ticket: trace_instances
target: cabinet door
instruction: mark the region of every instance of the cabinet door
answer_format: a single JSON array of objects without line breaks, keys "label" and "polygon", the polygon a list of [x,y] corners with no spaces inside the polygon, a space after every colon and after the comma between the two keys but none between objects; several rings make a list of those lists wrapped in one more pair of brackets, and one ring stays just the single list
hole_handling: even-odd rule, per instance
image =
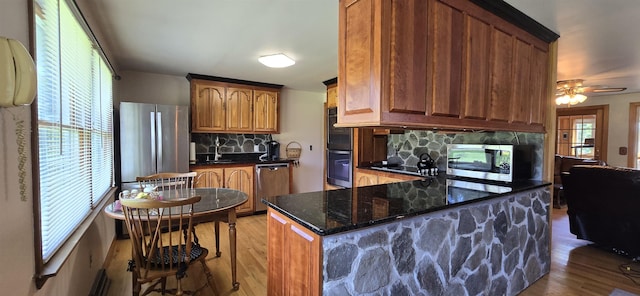
[{"label": "cabinet door", "polygon": [[227,127],[227,131],[250,132],[253,130],[253,115],[252,111],[253,105],[253,92],[251,89],[239,88],[227,88],[226,93],[226,105]]},{"label": "cabinet door", "polygon": [[[427,1],[421,0],[393,0],[387,4],[383,2],[383,11],[390,10],[390,24],[391,30],[390,35],[393,40],[390,44],[390,59],[382,58],[382,66],[389,65],[389,93],[388,97],[389,105],[389,112],[400,113],[412,113],[425,115],[427,111],[427,42],[428,28]],[[383,100],[387,96],[381,93]],[[390,61],[385,64],[386,59]]]},{"label": "cabinet door", "polygon": [[249,166],[247,167],[240,167],[224,168],[225,186],[223,187],[242,191],[248,195],[248,201],[235,208],[238,213],[252,213],[254,206],[254,187],[253,166]]},{"label": "cabinet door", "polygon": [[267,214],[267,256],[268,264],[267,295],[300,295],[317,296],[322,295],[322,244],[321,237],[281,214],[276,212],[270,208]]},{"label": "cabinet door", "polygon": [[531,111],[531,86],[530,81],[531,69],[532,47],[531,45],[515,37],[514,42],[514,76],[515,82],[513,86],[513,93],[511,97],[511,122],[516,123],[529,124]]},{"label": "cabinet door", "polygon": [[501,121],[508,122],[511,118],[511,104],[512,88],[515,83],[513,75],[514,45],[514,39],[511,35],[496,28],[492,29],[492,44],[491,48],[492,52],[491,57],[491,93],[489,115],[489,120],[494,121]]},{"label": "cabinet door", "polygon": [[548,81],[547,77],[548,69],[548,51],[534,46],[532,50],[532,56],[530,82],[531,106],[530,113],[531,115],[530,120],[530,124],[534,125],[543,126],[546,118],[545,107],[548,100],[548,94],[546,90],[548,89]]},{"label": "cabinet door", "polygon": [[279,125],[278,123],[279,111],[279,97],[278,92],[272,91],[255,90],[254,93],[254,104],[253,108],[254,118],[254,131],[259,132],[277,133]]},{"label": "cabinet door", "polygon": [[487,110],[490,94],[490,60],[487,58],[490,54],[491,26],[487,23],[473,16],[465,15],[465,27],[463,51],[463,80],[462,99],[463,105],[461,118],[486,120],[487,116]]},{"label": "cabinet door", "polygon": [[430,45],[430,51],[428,64],[430,65],[429,73],[430,77],[430,110],[429,115],[434,116],[459,117],[461,106],[463,30],[463,15],[461,11],[438,1],[430,1],[431,32],[429,41]]},{"label": "cabinet door", "polygon": [[203,81],[192,81],[191,117],[192,125],[192,132],[213,132],[225,130],[225,108],[224,104],[225,100],[225,88],[221,86],[215,86]]},{"label": "cabinet door", "polygon": [[379,26],[381,11],[378,0],[358,0],[352,1],[340,0],[339,25],[339,36],[338,85],[339,99],[338,106],[338,122],[374,122],[379,121],[380,111],[380,98],[381,60],[380,51],[381,44],[376,34],[380,32],[374,28]]},{"label": "cabinet door", "polygon": [[205,187],[208,188],[222,188],[224,184],[224,170],[221,168],[207,168],[205,169],[195,169],[191,170],[198,173],[195,180],[194,187],[199,188]]}]

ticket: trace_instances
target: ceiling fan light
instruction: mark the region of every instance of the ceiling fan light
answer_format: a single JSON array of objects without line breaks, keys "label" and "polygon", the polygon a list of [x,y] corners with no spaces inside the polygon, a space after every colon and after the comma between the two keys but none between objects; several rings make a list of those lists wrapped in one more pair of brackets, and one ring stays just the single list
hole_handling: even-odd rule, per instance
[{"label": "ceiling fan light", "polygon": [[268,67],[275,68],[282,68],[291,66],[295,64],[295,61],[287,56],[281,53],[277,53],[279,54],[268,55],[259,57],[258,61]]},{"label": "ceiling fan light", "polygon": [[586,101],[587,97],[584,95],[580,94],[576,94],[573,99],[576,101],[576,105],[578,103],[582,103]]},{"label": "ceiling fan light", "polygon": [[557,97],[556,100],[556,105],[560,105],[569,104],[570,100],[570,97],[567,95],[562,95],[564,96]]}]

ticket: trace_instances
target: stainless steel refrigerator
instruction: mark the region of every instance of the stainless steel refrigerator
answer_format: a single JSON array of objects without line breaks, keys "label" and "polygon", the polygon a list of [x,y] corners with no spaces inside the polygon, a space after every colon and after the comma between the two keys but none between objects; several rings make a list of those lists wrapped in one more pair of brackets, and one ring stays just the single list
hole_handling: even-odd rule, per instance
[{"label": "stainless steel refrigerator", "polygon": [[189,172],[189,151],[188,106],[177,106],[122,102],[119,109],[120,123],[121,183],[121,190],[130,189],[136,186],[136,177],[149,175],[162,172]]}]

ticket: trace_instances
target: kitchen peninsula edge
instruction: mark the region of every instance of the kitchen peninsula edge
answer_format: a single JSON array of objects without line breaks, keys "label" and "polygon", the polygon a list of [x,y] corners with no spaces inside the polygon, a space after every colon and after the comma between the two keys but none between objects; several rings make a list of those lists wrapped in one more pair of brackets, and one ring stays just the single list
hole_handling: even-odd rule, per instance
[{"label": "kitchen peninsula edge", "polygon": [[550,195],[549,182],[528,180],[511,183],[479,183],[463,179],[450,179],[440,176],[414,181],[271,197],[261,200],[269,206],[267,217],[268,245],[268,295],[351,295],[373,293],[404,295],[424,293],[438,295],[516,295],[550,270],[550,246],[549,217]]}]

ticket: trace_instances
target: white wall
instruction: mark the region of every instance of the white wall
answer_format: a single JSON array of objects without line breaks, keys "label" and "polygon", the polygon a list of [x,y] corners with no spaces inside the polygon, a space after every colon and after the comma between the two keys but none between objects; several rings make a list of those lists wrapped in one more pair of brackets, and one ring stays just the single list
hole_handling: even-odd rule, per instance
[{"label": "white wall", "polygon": [[119,101],[161,104],[172,105],[189,105],[190,101],[190,91],[189,82],[186,77],[131,71],[124,71],[117,73],[121,76],[121,80],[117,82],[119,89],[118,93],[115,95]]},{"label": "white wall", "polygon": [[[113,220],[100,215],[62,268],[58,275],[48,280],[41,290],[36,289],[33,279],[35,271],[33,240],[33,201],[31,176],[30,107],[0,108],[0,251],[0,264],[4,269],[0,278],[0,291],[8,295],[88,295],[96,273],[101,268],[108,249],[115,235],[115,229]],[[0,36],[19,40],[28,48],[29,41],[28,0],[2,0],[0,7]],[[18,171],[18,147],[16,143],[16,123],[21,121],[24,123],[27,146],[25,147],[27,154],[26,201],[22,201],[20,197]]]},{"label": "white wall", "polygon": [[294,184],[293,193],[316,191],[323,190],[323,182],[324,152],[325,143],[323,142],[324,124],[324,103],[326,95],[324,92],[319,93],[294,90],[284,88],[282,92],[280,115],[281,121],[280,130],[280,134],[273,136],[274,140],[280,141],[281,147],[281,156],[286,156],[285,146],[293,140],[301,144],[302,148],[301,156],[298,167],[293,167]]},{"label": "white wall", "polygon": [[594,97],[588,97],[587,101],[575,106],[609,105],[609,120],[607,152],[607,162],[609,165],[627,167],[627,155],[619,155],[619,147],[628,147],[628,136],[629,104],[640,102],[640,93],[630,93],[628,94],[610,95]]}]

